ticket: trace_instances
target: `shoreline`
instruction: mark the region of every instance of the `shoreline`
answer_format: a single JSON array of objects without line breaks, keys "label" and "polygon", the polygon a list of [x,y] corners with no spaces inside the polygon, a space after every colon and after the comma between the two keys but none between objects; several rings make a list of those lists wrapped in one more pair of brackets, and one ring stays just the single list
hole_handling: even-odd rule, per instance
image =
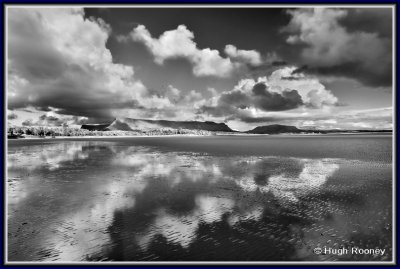
[{"label": "shoreline", "polygon": [[263,134],[241,133],[221,133],[209,135],[191,134],[182,134],[160,135],[134,135],[112,136],[67,136],[45,137],[31,136],[20,138],[7,138],[7,141],[26,140],[49,140],[72,139],[99,139],[109,138],[114,139],[119,138],[149,138],[156,137],[154,138],[169,137],[204,137],[227,136],[236,136],[241,137],[246,136],[250,137],[259,136],[285,136],[289,137],[298,136],[318,136],[341,135],[393,135],[393,132],[367,132],[351,133],[339,132],[337,133],[316,133],[294,134],[290,133],[272,134]]},{"label": "shoreline", "polygon": [[[86,139],[105,138],[132,138],[159,137],[183,137],[188,136],[192,137],[205,136],[209,136],[207,135],[203,135],[185,134],[180,134],[176,135],[134,135],[114,136],[66,136],[46,137],[31,136],[27,137],[14,139],[8,139],[7,137],[7,140],[49,140],[70,139],[75,139],[80,138],[78,139],[83,139],[88,138]],[[209,135],[210,136],[215,136],[213,135]]]}]

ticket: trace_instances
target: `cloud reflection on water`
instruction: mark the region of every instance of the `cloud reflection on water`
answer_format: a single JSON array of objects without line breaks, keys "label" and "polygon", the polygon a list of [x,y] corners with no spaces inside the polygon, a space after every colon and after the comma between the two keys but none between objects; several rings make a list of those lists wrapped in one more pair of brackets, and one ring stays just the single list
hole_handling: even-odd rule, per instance
[{"label": "cloud reflection on water", "polygon": [[[22,233],[13,225],[30,217],[26,214],[32,207],[44,220],[35,227],[43,232],[41,236],[11,237],[11,259],[24,259],[24,255],[40,260],[76,260],[99,259],[136,260],[151,256],[156,259],[166,259],[165,249],[175,249],[175,253],[188,255],[190,259],[203,259],[212,257],[192,257],[198,245],[205,244],[210,248],[222,248],[213,254],[217,260],[223,254],[228,259],[241,259],[242,250],[234,254],[224,253],[223,248],[230,248],[234,242],[256,241],[254,248],[270,249],[271,258],[290,259],[296,256],[295,243],[300,239],[289,230],[298,224],[300,228],[320,218],[328,218],[330,213],[316,206],[314,199],[325,199],[319,194],[329,190],[326,186],[344,161],[339,159],[318,159],[246,156],[215,156],[198,153],[174,152],[139,146],[124,146],[117,143],[85,142],[74,142],[28,147],[30,153],[22,157],[23,149],[17,148],[9,152],[9,160],[14,161],[8,167],[9,174],[16,178],[19,185],[24,187],[24,200],[17,200],[22,191],[11,184],[9,188],[11,234]],[[46,256],[38,246],[48,246],[46,251],[52,254]],[[56,206],[64,208],[50,214],[49,209]],[[263,256],[255,249],[253,253],[245,253],[256,257]],[[38,154],[41,161],[28,161]],[[23,250],[18,244],[26,242]],[[246,251],[252,251],[252,247],[248,246]]]},{"label": "cloud reflection on water", "polygon": [[28,170],[31,170],[39,168],[47,168],[50,170],[54,170],[60,168],[60,164],[69,161],[73,161],[79,159],[86,159],[89,155],[82,149],[90,143],[88,142],[71,142],[69,143],[59,143],[45,144],[28,147],[25,148],[28,150],[18,150],[8,155],[8,160],[7,164],[8,168],[24,168]]}]

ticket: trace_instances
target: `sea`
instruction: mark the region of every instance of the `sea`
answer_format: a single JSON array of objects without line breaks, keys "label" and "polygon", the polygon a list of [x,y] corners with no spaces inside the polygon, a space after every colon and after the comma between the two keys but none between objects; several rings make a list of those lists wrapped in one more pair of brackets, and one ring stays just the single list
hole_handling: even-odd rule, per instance
[{"label": "sea", "polygon": [[235,262],[389,261],[393,259],[393,152],[391,134],[337,134],[333,135],[267,135],[127,137],[19,139],[7,141],[6,215],[6,253],[8,261],[86,262],[105,261],[154,262],[200,262],[204,261]]}]

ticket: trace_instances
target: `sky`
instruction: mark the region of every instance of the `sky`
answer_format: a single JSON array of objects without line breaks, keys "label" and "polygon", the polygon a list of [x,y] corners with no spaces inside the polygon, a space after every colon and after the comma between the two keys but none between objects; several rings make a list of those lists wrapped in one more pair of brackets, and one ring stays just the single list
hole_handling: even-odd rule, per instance
[{"label": "sky", "polygon": [[7,108],[8,124],[18,126],[76,126],[86,123],[106,123],[118,118],[213,121],[224,122],[234,130],[248,130],[261,125],[282,124],[311,129],[392,129],[393,99],[392,70],[392,9],[383,7],[367,8],[278,8],[274,7],[242,8],[141,8],[137,7],[83,8],[34,8],[8,7],[7,12]]}]

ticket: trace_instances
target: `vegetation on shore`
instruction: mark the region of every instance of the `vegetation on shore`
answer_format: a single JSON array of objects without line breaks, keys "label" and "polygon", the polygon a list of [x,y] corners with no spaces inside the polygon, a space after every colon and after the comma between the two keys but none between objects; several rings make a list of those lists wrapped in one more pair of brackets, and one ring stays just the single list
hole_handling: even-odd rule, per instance
[{"label": "vegetation on shore", "polygon": [[66,127],[48,127],[29,126],[25,127],[8,127],[8,136],[15,137],[20,137],[25,135],[30,136],[46,137],[69,136],[136,136],[140,136],[145,135],[145,136],[168,135],[213,135],[214,132],[202,130],[176,129],[167,128],[155,129],[144,130],[122,131],[117,130],[115,131],[95,131],[78,128]]},{"label": "vegetation on shore", "polygon": [[293,127],[289,126],[272,125],[270,126],[262,126],[246,132],[225,132],[189,129],[159,128],[127,131],[119,130],[89,130],[76,127],[50,127],[34,126],[12,127],[8,127],[8,138],[13,139],[22,138],[26,136],[45,137],[66,137],[103,136],[157,136],[180,135],[197,135],[206,136],[222,134],[226,135],[231,134],[231,135],[250,134],[321,134],[344,133],[380,133],[393,132],[390,130],[304,130]]}]

